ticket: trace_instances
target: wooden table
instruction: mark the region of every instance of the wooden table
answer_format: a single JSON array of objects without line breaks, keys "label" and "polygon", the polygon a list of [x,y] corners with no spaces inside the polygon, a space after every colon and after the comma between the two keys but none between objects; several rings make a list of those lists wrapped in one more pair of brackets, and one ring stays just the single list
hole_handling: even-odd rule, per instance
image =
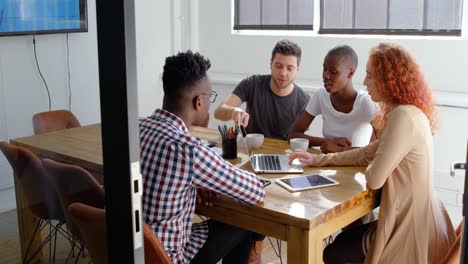
[{"label": "wooden table", "polygon": [[[229,198],[224,197],[215,203],[213,207],[197,206],[196,212],[217,220],[287,241],[287,263],[322,263],[323,242],[324,238],[366,214],[378,205],[377,192],[366,189],[364,173],[365,167],[334,167],[312,168],[306,167],[304,173],[319,173],[327,175],[338,181],[340,185],[325,188],[292,193],[274,183],[265,188],[266,196],[264,203],[254,206],[241,204]],[[102,151],[100,125],[92,125],[56,132],[11,140],[13,144],[28,148],[40,156],[81,166],[98,176],[103,174]],[[283,153],[289,149],[289,144],[285,141],[271,139],[265,139],[264,145],[253,152],[260,153]],[[198,127],[191,127],[191,134],[212,141],[219,141],[219,136],[216,131]],[[229,161],[235,165],[247,170],[252,170],[244,149],[239,145],[239,154],[237,159]],[[23,246],[26,237],[30,236],[30,221],[23,219],[20,223],[21,242]],[[270,180],[282,177],[291,176],[286,174],[262,174],[258,176]],[[18,209],[22,208],[20,198],[17,202]]]}]

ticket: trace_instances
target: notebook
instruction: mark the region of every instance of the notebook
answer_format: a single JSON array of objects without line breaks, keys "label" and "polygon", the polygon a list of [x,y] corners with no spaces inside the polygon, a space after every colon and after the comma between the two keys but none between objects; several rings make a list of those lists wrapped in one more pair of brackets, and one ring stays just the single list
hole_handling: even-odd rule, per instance
[{"label": "notebook", "polygon": [[245,139],[246,135],[245,128],[241,125],[241,131],[242,135],[241,139],[248,153],[252,167],[255,173],[303,173],[303,168],[299,162],[291,164],[289,164],[289,155],[285,154],[252,154],[247,144]]}]

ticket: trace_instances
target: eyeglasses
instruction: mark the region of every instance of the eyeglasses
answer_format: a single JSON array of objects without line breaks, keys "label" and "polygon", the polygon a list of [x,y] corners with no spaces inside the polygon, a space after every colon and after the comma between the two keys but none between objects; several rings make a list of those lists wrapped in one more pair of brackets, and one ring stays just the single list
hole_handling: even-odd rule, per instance
[{"label": "eyeglasses", "polygon": [[206,95],[210,96],[210,102],[213,103],[215,102],[217,97],[217,93],[214,91],[210,92],[212,93],[201,93],[201,94],[194,97],[193,99],[195,99],[197,96]]}]

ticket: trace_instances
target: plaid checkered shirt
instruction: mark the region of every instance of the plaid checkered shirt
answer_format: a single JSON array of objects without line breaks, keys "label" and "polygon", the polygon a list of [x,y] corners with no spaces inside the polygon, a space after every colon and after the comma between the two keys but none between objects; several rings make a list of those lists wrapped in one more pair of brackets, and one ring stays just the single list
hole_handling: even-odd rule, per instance
[{"label": "plaid checkered shirt", "polygon": [[233,198],[245,204],[256,204],[263,201],[265,194],[261,183],[254,174],[240,169],[223,160],[220,156],[211,149],[204,145],[200,139],[190,135],[188,129],[180,118],[173,114],[164,110],[157,109],[151,116],[140,120],[141,158],[141,169],[144,181],[143,208],[144,218],[161,241],[170,257],[174,263],[189,263],[206,241],[208,234],[208,227],[205,222],[196,224],[191,223],[196,203],[197,188],[211,190]]}]

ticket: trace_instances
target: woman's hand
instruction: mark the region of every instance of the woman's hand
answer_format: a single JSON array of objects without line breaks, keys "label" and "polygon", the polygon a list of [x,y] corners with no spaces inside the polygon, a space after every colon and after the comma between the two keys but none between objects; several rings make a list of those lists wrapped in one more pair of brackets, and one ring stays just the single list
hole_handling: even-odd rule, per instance
[{"label": "woman's hand", "polygon": [[327,140],[323,143],[322,144],[320,148],[322,152],[322,153],[326,154],[328,153],[341,152],[347,150],[351,148],[351,143],[348,139],[344,138],[338,138],[334,139],[329,139]]},{"label": "woman's hand", "polygon": [[339,137],[341,138],[329,139],[329,141],[331,141],[340,146],[347,147],[351,147],[352,143],[351,141],[344,137]]},{"label": "woman's hand", "polygon": [[325,141],[320,147],[321,152],[325,154],[330,153],[341,152],[347,150],[348,147],[338,144],[334,141]]},{"label": "woman's hand", "polygon": [[289,157],[289,163],[292,163],[294,159],[299,159],[300,163],[305,165],[314,166],[316,165],[317,161],[316,157],[318,156],[302,150],[294,150],[294,151]]}]

